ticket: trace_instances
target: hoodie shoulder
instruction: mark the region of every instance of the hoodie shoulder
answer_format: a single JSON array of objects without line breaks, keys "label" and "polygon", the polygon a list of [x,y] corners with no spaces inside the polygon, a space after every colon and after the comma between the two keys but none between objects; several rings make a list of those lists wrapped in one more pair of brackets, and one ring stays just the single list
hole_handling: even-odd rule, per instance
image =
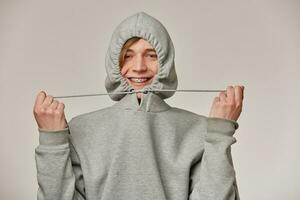
[{"label": "hoodie shoulder", "polygon": [[69,126],[82,126],[83,124],[87,124],[87,123],[95,120],[96,119],[101,118],[99,117],[104,116],[109,112],[111,112],[112,106],[108,107],[103,108],[88,112],[80,114],[71,118],[72,119],[68,122]]},{"label": "hoodie shoulder", "polygon": [[199,114],[196,113],[191,111],[176,107],[172,107],[169,111],[169,112],[173,112],[176,117],[177,114],[177,116],[182,118],[183,117],[190,119],[193,119],[198,121],[198,120],[202,121],[206,121],[207,119],[207,117],[203,115]]}]

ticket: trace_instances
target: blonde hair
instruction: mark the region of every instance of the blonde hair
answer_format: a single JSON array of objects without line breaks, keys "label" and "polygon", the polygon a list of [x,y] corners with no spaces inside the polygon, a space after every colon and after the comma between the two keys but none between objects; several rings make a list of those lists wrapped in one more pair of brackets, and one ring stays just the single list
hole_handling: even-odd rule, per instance
[{"label": "blonde hair", "polygon": [[142,38],[140,37],[133,37],[128,40],[126,42],[123,46],[120,53],[119,60],[119,65],[120,69],[121,69],[124,63],[124,59],[125,55],[126,52],[129,47],[140,39]]}]

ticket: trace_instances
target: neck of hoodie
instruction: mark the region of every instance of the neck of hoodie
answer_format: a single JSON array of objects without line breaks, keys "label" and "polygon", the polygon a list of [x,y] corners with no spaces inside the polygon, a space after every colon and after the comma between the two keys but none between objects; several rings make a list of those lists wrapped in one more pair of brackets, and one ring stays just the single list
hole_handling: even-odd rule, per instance
[{"label": "neck of hoodie", "polygon": [[138,98],[136,94],[134,93],[129,93],[125,95],[122,99],[113,105],[114,108],[129,110],[147,112],[163,112],[168,110],[171,108],[161,97],[156,94],[152,92],[147,92],[141,96],[140,101]]}]

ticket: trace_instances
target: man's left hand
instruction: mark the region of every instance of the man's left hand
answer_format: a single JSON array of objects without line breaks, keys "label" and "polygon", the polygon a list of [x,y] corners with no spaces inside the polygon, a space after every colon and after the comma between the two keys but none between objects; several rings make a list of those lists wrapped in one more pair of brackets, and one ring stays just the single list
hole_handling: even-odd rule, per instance
[{"label": "man's left hand", "polygon": [[211,109],[209,115],[209,117],[214,117],[227,119],[236,121],[239,117],[242,110],[243,99],[244,95],[244,86],[227,86],[227,90],[223,92],[223,91],[219,93],[219,96],[215,97],[213,101]]}]

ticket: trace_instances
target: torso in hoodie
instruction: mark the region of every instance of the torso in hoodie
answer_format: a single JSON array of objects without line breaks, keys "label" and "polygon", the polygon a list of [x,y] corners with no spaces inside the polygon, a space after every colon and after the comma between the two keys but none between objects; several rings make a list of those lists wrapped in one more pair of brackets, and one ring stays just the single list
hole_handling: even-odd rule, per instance
[{"label": "torso in hoodie", "polygon": [[205,117],[179,108],[169,106],[166,102],[156,95],[152,93],[147,93],[141,103],[138,103],[135,94],[128,94],[123,99],[112,106],[75,117],[69,122],[70,136],[70,142],[72,142],[78,154],[83,172],[87,199],[99,199],[103,200],[122,199],[139,199],[180,200],[187,199],[189,191],[190,170],[193,164],[199,162],[203,153],[203,138],[206,131],[206,122]]}]

